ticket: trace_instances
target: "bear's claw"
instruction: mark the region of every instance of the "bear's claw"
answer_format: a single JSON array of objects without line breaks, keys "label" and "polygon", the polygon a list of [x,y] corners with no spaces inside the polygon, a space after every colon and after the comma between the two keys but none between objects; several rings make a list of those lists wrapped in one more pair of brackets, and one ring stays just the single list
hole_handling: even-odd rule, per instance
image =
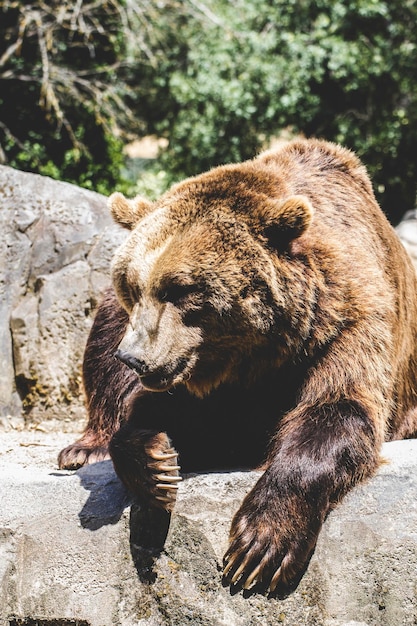
[{"label": "bear's claw", "polygon": [[252,572],[247,578],[244,584],[243,585],[244,590],[248,590],[254,585],[258,582],[258,576],[262,569],[262,567],[260,563]]},{"label": "bear's claw", "polygon": [[[155,499],[161,502],[169,504],[174,505],[174,503],[171,497],[157,496],[155,496]],[[172,510],[171,508],[163,507],[170,511]]]},{"label": "bear's claw", "polygon": [[[166,481],[166,483],[173,483],[179,482],[183,479],[179,476],[171,476],[167,474],[158,474],[154,476],[154,480],[162,481]],[[167,484],[168,488],[171,485]],[[160,487],[159,483],[157,486]]]},{"label": "bear's claw", "polygon": [[225,561],[225,565],[223,575],[223,580],[229,585],[238,585],[243,589],[247,591],[257,586],[262,586],[265,593],[273,594],[276,589],[281,577],[282,569],[280,565],[271,578],[269,584],[267,582],[268,574],[264,571],[268,564],[266,555],[252,570],[247,571],[247,568],[251,566],[250,559],[246,558],[238,565],[238,554],[231,558],[226,554]]},{"label": "bear's claw", "polygon": [[172,459],[177,457],[177,453],[176,452],[170,453],[158,453],[151,451],[152,452],[148,452],[148,456],[155,460],[160,461]]},{"label": "bear's claw", "polygon": [[276,571],[273,576],[269,585],[268,591],[272,594],[276,589],[278,584],[283,577],[283,571],[281,565]]},{"label": "bear's claw", "polygon": [[146,453],[149,459],[147,466],[152,476],[152,480],[156,483],[151,490],[153,497],[157,503],[170,513],[173,510],[176,500],[178,489],[178,483],[182,481],[182,477],[179,474],[180,467],[177,463],[177,453],[172,447],[163,452],[157,449],[147,448]]},{"label": "bear's claw", "polygon": [[180,466],[178,465],[158,465],[159,470],[162,472],[166,472],[175,470],[179,471],[180,470]]},{"label": "bear's claw", "polygon": [[[245,570],[248,564],[248,559],[244,559],[240,565],[230,578],[230,574],[237,561],[237,555],[231,559],[229,555],[225,555],[225,564],[223,575],[224,579],[231,585],[236,585],[242,577],[242,589],[248,590],[257,584],[262,582],[262,572],[266,561],[265,557],[245,578]],[[268,590],[272,593],[276,586],[276,583],[271,590],[272,580]]]}]

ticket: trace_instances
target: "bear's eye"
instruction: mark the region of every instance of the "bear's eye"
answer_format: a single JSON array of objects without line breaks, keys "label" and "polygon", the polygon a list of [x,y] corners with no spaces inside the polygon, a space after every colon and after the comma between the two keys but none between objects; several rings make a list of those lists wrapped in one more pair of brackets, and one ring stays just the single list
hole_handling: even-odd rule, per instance
[{"label": "bear's eye", "polygon": [[126,280],[118,278],[120,279],[115,280],[115,286],[118,293],[119,297],[123,303],[126,309],[130,311],[133,307],[140,299],[140,290],[136,287],[132,287]]},{"label": "bear's eye", "polygon": [[190,295],[197,293],[198,289],[197,285],[191,284],[187,284],[171,283],[160,290],[159,297],[161,302],[171,303],[177,305],[181,303],[187,299]]}]

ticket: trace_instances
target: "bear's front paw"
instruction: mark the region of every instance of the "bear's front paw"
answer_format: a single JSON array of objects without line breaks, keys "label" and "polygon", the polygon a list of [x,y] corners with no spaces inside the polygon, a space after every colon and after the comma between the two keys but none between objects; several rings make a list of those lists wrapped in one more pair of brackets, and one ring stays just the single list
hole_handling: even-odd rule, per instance
[{"label": "bear's front paw", "polygon": [[266,593],[282,598],[288,596],[298,585],[307,567],[314,550],[319,530],[308,529],[308,520],[301,520],[298,516],[292,519],[289,513],[282,510],[276,516],[276,510],[268,510],[268,504],[260,508],[250,508],[246,499],[245,504],[237,513],[233,519],[230,536],[230,545],[225,555],[223,581],[234,588]]},{"label": "bear's front paw", "polygon": [[118,475],[130,492],[151,505],[171,512],[175,504],[178,490],[178,484],[182,479],[179,474],[178,456],[165,432],[154,433],[133,428],[127,425],[116,432],[110,444],[110,450],[115,469]]}]

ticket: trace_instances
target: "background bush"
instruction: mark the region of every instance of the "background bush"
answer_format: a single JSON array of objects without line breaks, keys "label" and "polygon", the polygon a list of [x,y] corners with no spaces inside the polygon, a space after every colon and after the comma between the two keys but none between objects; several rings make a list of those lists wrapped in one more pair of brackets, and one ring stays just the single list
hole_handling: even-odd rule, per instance
[{"label": "background bush", "polygon": [[21,169],[37,172],[70,181],[104,192],[110,191],[119,180],[123,161],[121,132],[126,129],[136,129],[136,123],[123,101],[126,94],[126,86],[118,83],[117,74],[123,64],[126,53],[126,39],[122,28],[126,14],[123,2],[91,1],[61,2],[57,0],[34,2],[0,0],[0,142],[4,162]]},{"label": "background bush", "polygon": [[[417,4],[412,0],[274,0],[174,0],[170,1],[130,0],[123,2],[49,2],[0,2],[0,138],[5,160],[16,167],[42,172],[104,191],[129,187],[121,178],[123,144],[136,135],[152,134],[169,140],[151,172],[142,175],[136,189],[159,192],[175,180],[219,164],[251,157],[275,138],[299,133],[335,140],[355,150],[368,166],[380,204],[394,223],[415,204],[417,172],[417,49]],[[45,56],[49,58],[49,70],[45,72]]]}]

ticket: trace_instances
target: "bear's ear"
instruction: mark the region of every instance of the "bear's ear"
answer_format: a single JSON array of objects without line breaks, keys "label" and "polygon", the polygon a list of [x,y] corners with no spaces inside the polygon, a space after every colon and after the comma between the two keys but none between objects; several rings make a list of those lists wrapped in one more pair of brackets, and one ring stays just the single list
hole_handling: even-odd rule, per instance
[{"label": "bear's ear", "polygon": [[262,225],[263,233],[274,248],[287,245],[289,242],[301,236],[309,227],[313,219],[314,211],[310,202],[305,196],[299,195],[294,195],[284,200],[269,202],[263,207],[262,216]]},{"label": "bear's ear", "polygon": [[122,194],[118,192],[114,192],[108,199],[108,205],[113,218],[118,224],[127,229],[132,230],[140,219],[153,209],[152,203],[143,198],[138,196],[133,199],[128,199]]}]

